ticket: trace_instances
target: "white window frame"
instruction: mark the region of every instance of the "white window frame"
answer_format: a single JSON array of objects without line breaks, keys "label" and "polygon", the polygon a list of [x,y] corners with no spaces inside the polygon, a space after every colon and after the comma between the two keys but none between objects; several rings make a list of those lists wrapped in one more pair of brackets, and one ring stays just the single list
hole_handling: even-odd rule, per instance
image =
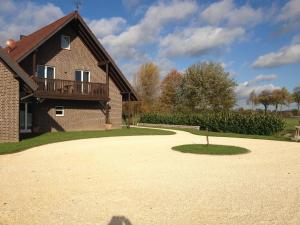
[{"label": "white window frame", "polygon": [[24,129],[20,129],[20,133],[31,133],[32,131],[32,130],[28,128],[28,104],[30,104],[26,102],[24,103],[20,103],[25,105],[24,114]]},{"label": "white window frame", "polygon": [[[70,36],[66,35],[61,35],[61,48],[64,49],[70,50]],[[67,38],[68,40],[68,46],[66,47],[63,46],[63,42],[65,39],[63,38]]]},{"label": "white window frame", "polygon": [[[63,117],[64,115],[64,106],[55,106],[55,116],[58,117]],[[61,114],[57,114],[57,111],[61,111],[63,113]],[[61,109],[58,109],[59,108]]]},{"label": "white window frame", "polygon": [[[81,92],[83,92],[83,87],[84,89],[83,82],[83,74],[84,72],[88,72],[88,83],[90,83],[91,73],[91,72],[87,70],[82,70],[79,69],[75,70],[75,76],[76,76],[76,72],[80,72],[81,74],[81,83],[82,81],[81,88]],[[74,78],[76,79],[76,77]]]},{"label": "white window frame", "polygon": [[36,75],[38,78],[38,67],[40,66],[44,67],[44,78],[47,79],[47,68],[53,68],[54,72],[53,79],[55,79],[56,74],[56,70],[54,66],[44,65],[37,65]]},{"label": "white window frame", "polygon": [[[41,64],[37,65],[36,76],[37,78],[38,76],[38,67],[40,66],[44,67],[44,75],[45,83],[45,87],[47,87],[47,78],[48,80],[47,75],[47,68],[53,68],[53,73],[54,71],[53,78],[54,80],[56,76],[56,70],[54,66],[44,65],[39,65]],[[54,82],[54,90],[56,89],[55,84]]]}]

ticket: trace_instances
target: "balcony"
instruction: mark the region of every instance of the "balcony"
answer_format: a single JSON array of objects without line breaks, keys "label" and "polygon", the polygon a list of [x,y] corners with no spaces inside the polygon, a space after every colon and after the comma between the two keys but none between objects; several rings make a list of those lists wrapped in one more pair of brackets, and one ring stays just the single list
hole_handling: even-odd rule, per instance
[{"label": "balcony", "polygon": [[77,81],[67,80],[39,78],[35,77],[34,80],[38,84],[38,88],[34,94],[36,97],[43,98],[55,99],[78,100],[85,100],[94,101],[107,100],[108,98],[106,84],[104,83],[79,82]]}]

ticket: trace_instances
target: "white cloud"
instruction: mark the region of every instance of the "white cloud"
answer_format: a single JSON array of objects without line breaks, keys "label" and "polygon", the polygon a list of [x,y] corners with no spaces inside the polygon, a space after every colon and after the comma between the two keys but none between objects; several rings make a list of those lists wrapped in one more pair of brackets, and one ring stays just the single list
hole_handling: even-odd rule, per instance
[{"label": "white cloud", "polygon": [[226,28],[216,27],[206,26],[208,27],[194,28],[190,27],[183,30],[179,31],[169,34],[165,37],[160,40],[161,55],[168,56],[195,56],[204,54],[210,51],[220,47],[225,46],[240,38],[244,35],[244,29],[240,28]]},{"label": "white cloud", "polygon": [[235,89],[235,91],[239,100],[244,100],[248,99],[249,96],[252,91],[254,90],[256,93],[257,94],[261,93],[264,90],[272,90],[279,89],[280,87],[273,84],[254,85],[250,85],[251,82],[246,82],[239,84]]},{"label": "white cloud", "polygon": [[300,0],[289,0],[283,7],[278,17],[278,20],[283,21],[299,19],[300,17]]},{"label": "white cloud", "polygon": [[300,44],[300,34],[296,35],[295,35],[292,40],[292,43],[295,44]]},{"label": "white cloud", "polygon": [[129,9],[136,7],[138,4],[139,6],[139,4],[141,0],[122,0],[122,4],[127,8],[131,8]]},{"label": "white cloud", "polygon": [[272,52],[265,55],[259,56],[257,60],[251,65],[254,67],[273,67],[290,64],[300,63],[300,44],[294,44],[296,45],[292,45],[282,48],[277,52]]},{"label": "white cloud", "polygon": [[244,106],[246,105],[246,101],[248,98],[251,92],[254,91],[258,94],[262,92],[264,90],[273,90],[281,88],[271,83],[265,83],[268,82],[273,81],[277,79],[277,75],[275,74],[259,74],[261,75],[257,75],[254,79],[241,83],[235,88],[235,92],[237,96],[239,106]]},{"label": "white cloud", "polygon": [[209,5],[201,14],[201,18],[207,22],[212,25],[218,25],[222,23],[225,23],[231,26],[250,25],[254,25],[260,22],[263,18],[263,14],[261,9],[255,9],[248,5],[244,5],[240,7],[236,6],[233,0],[224,0],[222,1],[216,2]]},{"label": "white cloud", "polygon": [[163,2],[161,2],[152,6],[147,10],[145,15],[143,19],[137,24],[129,27],[123,32],[118,35],[108,35],[101,39],[103,44],[110,49],[117,49],[125,54],[126,52],[130,52],[133,47],[135,49],[139,46],[154,42],[158,39],[158,35],[162,28],[169,23],[185,19],[197,10],[197,4],[192,1],[173,1],[168,4]]},{"label": "white cloud", "polygon": [[126,23],[126,20],[120,17],[113,17],[108,19],[90,20],[87,19],[87,22],[89,26],[94,33],[98,38],[101,38],[105,36],[115,34],[113,33],[119,32]]},{"label": "white cloud", "polygon": [[12,2],[14,1],[8,0],[1,0],[0,3],[1,7],[0,8],[0,12],[3,12],[12,11],[16,9],[16,5]]},{"label": "white cloud", "polygon": [[265,74],[262,74],[258,75],[254,78],[252,83],[256,83],[264,81],[272,81],[277,79],[277,75],[275,74],[263,75]]},{"label": "white cloud", "polygon": [[5,1],[6,7],[11,7],[11,11],[6,11],[1,13],[0,18],[2,25],[0,28],[0,44],[4,44],[7,39],[10,38],[18,39],[20,34],[28,34],[43,26],[48,24],[53,21],[63,16],[64,15],[61,9],[53,4],[52,3],[48,3],[44,5],[33,3],[29,1],[20,2],[16,2],[12,0]]}]

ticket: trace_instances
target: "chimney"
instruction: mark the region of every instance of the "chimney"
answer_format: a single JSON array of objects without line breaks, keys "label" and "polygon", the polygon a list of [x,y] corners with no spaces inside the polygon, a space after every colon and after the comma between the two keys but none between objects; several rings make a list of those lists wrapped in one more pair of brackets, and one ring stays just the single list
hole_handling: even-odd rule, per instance
[{"label": "chimney", "polygon": [[21,40],[25,37],[27,36],[22,34],[20,36],[20,40]]}]

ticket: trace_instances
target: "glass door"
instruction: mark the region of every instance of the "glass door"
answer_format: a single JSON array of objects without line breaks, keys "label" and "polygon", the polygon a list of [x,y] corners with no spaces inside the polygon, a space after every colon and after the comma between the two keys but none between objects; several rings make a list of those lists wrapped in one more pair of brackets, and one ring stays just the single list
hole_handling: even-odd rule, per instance
[{"label": "glass door", "polygon": [[55,84],[53,80],[54,78],[55,80],[55,68],[50,66],[40,65],[38,65],[37,68],[37,77],[43,79],[45,79],[45,90],[50,91],[54,91],[55,89]]},{"label": "glass door", "polygon": [[82,82],[79,84],[77,84],[77,91],[83,93],[88,94],[89,92],[90,72],[88,71],[77,70],[76,72],[75,70],[75,80],[78,82]]},{"label": "glass door", "polygon": [[32,105],[29,103],[20,103],[20,132],[23,133],[30,133],[32,129]]}]

